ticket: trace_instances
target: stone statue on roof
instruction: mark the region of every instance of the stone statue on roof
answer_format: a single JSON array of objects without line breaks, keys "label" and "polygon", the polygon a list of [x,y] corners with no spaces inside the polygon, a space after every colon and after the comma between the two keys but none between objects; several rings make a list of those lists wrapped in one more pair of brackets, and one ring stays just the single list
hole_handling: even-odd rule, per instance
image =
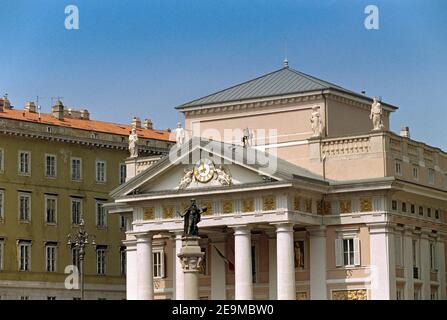
[{"label": "stone statue on roof", "polygon": [[182,126],[180,122],[177,123],[177,128],[175,129],[176,137],[176,142],[178,146],[182,145],[185,141],[186,137],[186,133],[184,128],[182,128]]},{"label": "stone statue on roof", "polygon": [[138,145],[137,147],[138,137],[137,132],[135,127],[133,127],[131,133],[129,137],[129,147],[130,157],[133,158],[139,157],[138,156]]},{"label": "stone statue on roof", "polygon": [[374,97],[373,102],[371,108],[370,119],[372,120],[373,126],[373,130],[381,130],[384,128],[383,119],[383,109],[380,102],[378,98]]}]

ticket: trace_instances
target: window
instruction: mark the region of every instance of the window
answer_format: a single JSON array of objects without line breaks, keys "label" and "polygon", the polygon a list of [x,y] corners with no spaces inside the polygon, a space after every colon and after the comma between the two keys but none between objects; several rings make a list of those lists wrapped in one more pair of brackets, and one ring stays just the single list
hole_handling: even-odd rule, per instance
[{"label": "window", "polygon": [[120,274],[122,275],[126,275],[126,249],[125,247],[121,247],[120,250]]},{"label": "window", "polygon": [[430,242],[430,268],[432,272],[436,272],[438,270],[437,261],[436,243],[434,242]]},{"label": "window", "polygon": [[395,254],[396,266],[403,266],[403,259],[402,238],[401,234],[395,234]]},{"label": "window", "polygon": [[419,206],[419,215],[422,216],[424,215],[424,210],[422,206]]},{"label": "window", "polygon": [[45,157],[45,176],[53,178],[56,177],[56,156],[47,154]]},{"label": "window", "polygon": [[71,199],[71,208],[72,224],[76,224],[76,225],[80,224],[80,222],[82,218],[82,200],[80,199]]},{"label": "window", "polygon": [[106,254],[107,246],[97,246],[96,254],[96,258],[97,274],[100,275],[105,275],[106,273]]},{"label": "window", "polygon": [[413,178],[414,180],[418,180],[419,178],[419,168],[417,166],[413,166],[412,172]]},{"label": "window", "polygon": [[412,203],[410,209],[411,211],[410,210],[411,214],[415,214],[415,205],[413,204]]},{"label": "window", "polygon": [[121,215],[119,219],[120,219],[120,229],[123,230],[127,230],[126,222],[126,218],[125,217]]},{"label": "window", "polygon": [[397,289],[396,294],[396,300],[404,300],[404,291],[401,289]]},{"label": "window", "polygon": [[106,182],[106,163],[103,161],[96,161],[96,182]]},{"label": "window", "polygon": [[396,200],[392,200],[392,209],[393,211],[397,211],[397,201]]},{"label": "window", "polygon": [[157,250],[153,252],[153,269],[154,277],[159,278],[163,278],[164,276],[164,254],[162,250]]},{"label": "window", "polygon": [[27,241],[22,241],[20,242],[19,243],[19,270],[22,271],[29,271],[30,269],[31,246],[31,243]]},{"label": "window", "polygon": [[414,239],[412,241],[412,252],[413,270],[413,278],[418,279],[419,277],[419,267],[418,269],[419,263],[419,244],[418,240]]},{"label": "window", "polygon": [[[439,219],[439,211],[437,208],[435,211],[435,219]],[[1,203],[0,205],[1,207]]]},{"label": "window", "polygon": [[22,221],[30,221],[31,219],[31,195],[26,193],[19,193],[19,220]]},{"label": "window", "polygon": [[4,266],[4,239],[2,238],[0,238],[0,270],[3,270]]},{"label": "window", "polygon": [[72,246],[71,250],[72,256],[72,265],[76,266],[78,269],[79,271],[80,266],[79,249]]},{"label": "window", "polygon": [[54,224],[56,223],[57,205],[57,198],[54,196],[45,196],[45,222],[48,223]]},{"label": "window", "polygon": [[257,283],[257,261],[256,246],[252,245],[251,250],[252,268],[252,281],[253,283]]},{"label": "window", "polygon": [[47,300],[56,300],[56,297],[54,296],[47,296]]},{"label": "window", "polygon": [[96,204],[96,226],[99,228],[105,228],[106,226],[106,217],[105,212],[102,201],[97,201]]},{"label": "window", "polygon": [[71,179],[75,181],[78,181],[82,179],[82,159],[78,158],[71,158]]},{"label": "window", "polygon": [[29,296],[22,296],[21,295],[20,300],[29,300]]},{"label": "window", "polygon": [[407,211],[407,206],[405,202],[402,202],[401,205],[401,211],[404,213],[408,212]]},{"label": "window", "polygon": [[4,150],[0,148],[0,173],[3,173],[4,171]]},{"label": "window", "polygon": [[56,272],[57,252],[57,246],[54,244],[50,245],[46,245],[45,252],[46,250],[46,271],[49,272]]},{"label": "window", "polygon": [[427,217],[429,217],[430,219],[431,215],[431,208],[427,208]]},{"label": "window", "polygon": [[4,191],[2,190],[0,190],[0,221],[4,219]]},{"label": "window", "polygon": [[31,153],[27,151],[20,151],[19,154],[19,174],[22,175],[30,175],[31,171]]},{"label": "window", "polygon": [[353,266],[360,266],[360,242],[358,238],[354,237],[346,237],[344,238],[336,239],[336,267],[348,266],[352,267]]},{"label": "window", "polygon": [[430,184],[434,184],[435,180],[435,170],[432,168],[428,168],[428,183]]},{"label": "window", "polygon": [[119,183],[121,184],[125,183],[126,179],[126,174],[127,176],[126,169],[126,165],[123,163],[121,163],[119,169]]},{"label": "window", "polygon": [[402,162],[400,160],[396,160],[395,163],[395,174],[399,176],[402,176]]}]

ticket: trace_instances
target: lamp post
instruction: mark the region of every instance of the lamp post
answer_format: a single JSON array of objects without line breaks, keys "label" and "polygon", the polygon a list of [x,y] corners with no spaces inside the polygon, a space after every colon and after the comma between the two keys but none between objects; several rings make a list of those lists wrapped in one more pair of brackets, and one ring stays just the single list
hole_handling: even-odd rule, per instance
[{"label": "lamp post", "polygon": [[77,234],[68,234],[68,238],[67,245],[78,250],[79,262],[80,283],[81,295],[81,300],[84,300],[84,268],[85,248],[89,243],[89,238],[91,238],[91,245],[96,247],[95,237],[94,235],[90,235],[85,231],[84,226],[84,221],[85,220],[81,219],[79,225],[79,230]]}]

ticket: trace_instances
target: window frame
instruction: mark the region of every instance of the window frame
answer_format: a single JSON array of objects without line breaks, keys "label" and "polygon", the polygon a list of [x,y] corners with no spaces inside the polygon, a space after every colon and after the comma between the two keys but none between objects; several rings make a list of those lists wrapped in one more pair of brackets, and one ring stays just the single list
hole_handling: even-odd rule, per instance
[{"label": "window frame", "polygon": [[433,185],[435,184],[435,175],[436,173],[434,168],[428,168],[427,171],[427,180],[428,184]]},{"label": "window frame", "polygon": [[[32,198],[31,193],[23,192],[18,192],[18,218],[19,222],[26,223],[24,222],[28,223],[31,222],[32,212]],[[26,219],[22,219],[22,215],[21,212],[22,208],[21,203],[21,198],[24,197],[28,199],[28,210],[27,217]]]},{"label": "window frame", "polygon": [[[45,247],[45,268],[46,272],[53,273],[57,272],[57,262],[58,248],[56,244],[46,244]],[[53,254],[54,256],[53,257],[52,268],[48,268],[50,267],[49,260],[49,249],[50,249],[54,250]]]},{"label": "window frame", "polygon": [[413,164],[412,169],[412,176],[413,180],[418,181],[419,181],[419,166]]},{"label": "window frame", "polygon": [[[95,203],[95,223],[97,228],[102,229],[103,229],[107,228],[107,215],[106,215],[104,206],[105,201],[101,200],[96,200]],[[99,224],[99,218],[98,220],[99,214],[98,210],[99,206],[101,209],[101,215],[103,222],[103,224]]]},{"label": "window frame", "polygon": [[[31,176],[31,152],[29,151],[23,150],[19,150],[18,153],[18,175],[23,176]],[[27,155],[27,165],[26,163],[27,170],[26,172],[22,171],[22,157],[21,159],[22,154]]]},{"label": "window frame", "polygon": [[[83,169],[82,171],[83,163],[82,158],[78,157],[71,157],[70,160],[70,175],[71,181],[74,181],[79,182],[83,180]],[[75,177],[74,176],[74,169],[73,162],[75,161],[79,161],[79,178]]]},{"label": "window frame", "polygon": [[[337,268],[347,268],[349,269],[361,267],[362,263],[361,262],[361,241],[359,235],[359,230],[343,230],[337,231],[337,236],[335,240],[335,264]],[[352,264],[345,264],[345,250],[344,241],[352,240],[352,244],[353,261],[348,261]]]},{"label": "window frame", "polygon": [[[58,196],[45,194],[44,197],[44,220],[45,224],[50,225],[56,225],[57,223],[57,213],[58,201],[57,197]],[[54,214],[53,212],[54,217],[54,221],[48,221],[48,200],[53,200],[54,202]]]},{"label": "window frame", "polygon": [[[104,160],[96,160],[95,163],[95,179],[96,183],[106,183],[107,181],[107,162]],[[100,175],[100,169],[99,165],[103,165],[103,167],[102,178]]]},{"label": "window frame", "polygon": [[126,276],[127,274],[127,254],[126,247],[120,247],[120,275],[122,276]]},{"label": "window frame", "polygon": [[4,169],[5,160],[4,162],[5,154],[4,149],[2,148],[0,148],[0,174],[4,173],[5,167]]},{"label": "window frame", "polygon": [[[83,200],[84,199],[71,197],[70,200],[70,205],[71,223],[73,225],[79,225],[83,217]],[[76,203],[74,202],[79,203],[79,215],[78,213],[79,218],[79,222],[75,222],[73,218],[74,217],[73,212],[74,214],[73,207],[73,203]]]},{"label": "window frame", "polygon": [[[44,156],[45,162],[45,170],[44,174],[46,178],[54,179],[57,178],[57,156],[54,154],[47,154],[47,152]],[[48,174],[48,159],[50,158],[54,158],[53,171],[54,169],[54,175]]]},{"label": "window frame", "polygon": [[4,215],[5,199],[5,194],[4,190],[0,190],[0,222],[3,222],[4,220]]},{"label": "window frame", "polygon": [[[152,250],[153,266],[153,275],[154,279],[161,279],[165,277],[165,258],[164,249],[162,248],[157,248]],[[157,266],[156,261],[156,256],[159,255],[160,257],[160,261]],[[159,269],[160,273],[156,272],[157,268]]]},{"label": "window frame", "polygon": [[4,270],[4,256],[5,244],[5,240],[2,238],[0,238],[0,271]]},{"label": "window frame", "polygon": [[438,262],[438,258],[437,245],[436,241],[430,241],[429,246],[430,267],[430,271],[433,272],[437,272],[439,269]]},{"label": "window frame", "polygon": [[[18,257],[18,268],[20,272],[27,272],[31,271],[31,246],[32,246],[31,242],[25,241],[19,241],[18,245],[19,253],[17,259]],[[22,261],[22,248],[27,248],[26,253],[26,260],[27,260],[25,264],[21,264],[25,262],[26,261]],[[23,267],[26,266],[26,268]]]},{"label": "window frame", "polygon": [[[107,247],[97,246],[96,251],[96,274],[101,276],[105,276],[107,273]],[[99,253],[101,252],[103,254],[101,259],[102,261],[100,265],[100,257]]]},{"label": "window frame", "polygon": [[[119,166],[119,176],[118,174],[119,180],[119,184],[121,185],[125,183],[126,182],[127,174],[127,167],[125,163],[120,163]],[[123,173],[123,167],[124,169],[124,176],[122,175]]]},{"label": "window frame", "polygon": [[396,159],[395,162],[395,173],[397,176],[401,176],[403,175],[402,170],[402,161],[398,159]]}]

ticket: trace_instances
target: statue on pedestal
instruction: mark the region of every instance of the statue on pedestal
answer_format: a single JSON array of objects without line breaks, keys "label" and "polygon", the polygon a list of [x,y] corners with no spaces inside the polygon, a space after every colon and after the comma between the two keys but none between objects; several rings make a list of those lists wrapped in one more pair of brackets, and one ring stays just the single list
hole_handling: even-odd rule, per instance
[{"label": "statue on pedestal", "polygon": [[313,108],[312,106],[311,121],[311,125],[313,133],[312,137],[321,137],[323,133],[323,123],[321,117],[320,111],[320,107],[318,106],[314,106]]},{"label": "statue on pedestal", "polygon": [[182,126],[180,122],[178,123],[177,124],[177,128],[175,129],[176,137],[176,142],[178,146],[182,145],[185,141],[186,137],[186,133],[184,128],[182,128]]},{"label": "statue on pedestal", "polygon": [[372,120],[373,126],[373,130],[381,130],[384,128],[383,119],[383,109],[380,102],[379,102],[378,98],[374,97],[373,99],[373,103],[371,107],[370,119]]},{"label": "statue on pedestal", "polygon": [[137,144],[138,140],[138,137],[135,126],[134,128],[133,126],[131,133],[129,137],[129,148],[130,156],[131,158],[135,158],[138,157],[138,148]]},{"label": "statue on pedestal", "polygon": [[182,214],[179,215],[184,218],[184,236],[198,236],[199,234],[197,225],[201,220],[201,214],[207,211],[207,207],[201,208],[198,207],[195,201],[195,199],[191,199],[191,204],[189,208]]}]

